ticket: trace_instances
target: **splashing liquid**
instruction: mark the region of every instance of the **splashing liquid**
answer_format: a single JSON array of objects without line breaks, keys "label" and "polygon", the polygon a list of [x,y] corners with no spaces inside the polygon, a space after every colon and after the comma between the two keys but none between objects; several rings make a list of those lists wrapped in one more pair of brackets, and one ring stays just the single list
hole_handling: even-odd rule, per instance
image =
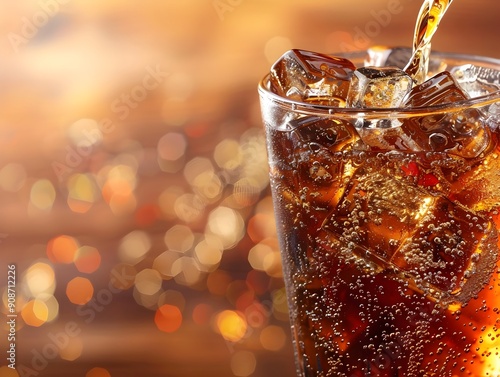
[{"label": "splashing liquid", "polygon": [[404,70],[417,84],[424,82],[428,71],[429,58],[431,46],[431,40],[438,27],[440,22],[453,0],[425,0],[420,10],[416,25],[413,44],[413,53],[412,57]]}]

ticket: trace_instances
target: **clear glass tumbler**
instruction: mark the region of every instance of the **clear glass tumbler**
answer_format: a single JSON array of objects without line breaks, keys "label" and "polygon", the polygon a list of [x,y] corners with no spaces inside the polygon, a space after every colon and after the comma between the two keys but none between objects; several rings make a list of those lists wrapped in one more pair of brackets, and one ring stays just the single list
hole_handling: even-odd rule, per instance
[{"label": "clear glass tumbler", "polygon": [[[293,101],[270,92],[269,75],[259,85],[262,115],[266,132],[271,184],[295,349],[298,375],[303,377],[322,376],[500,376],[500,297],[498,229],[500,225],[500,92],[500,60],[446,53],[432,53],[430,70],[447,70],[459,75],[471,98],[439,105],[386,109],[337,108]],[[362,66],[366,52],[346,55],[357,67]],[[440,83],[434,82],[429,90],[441,90]]]}]

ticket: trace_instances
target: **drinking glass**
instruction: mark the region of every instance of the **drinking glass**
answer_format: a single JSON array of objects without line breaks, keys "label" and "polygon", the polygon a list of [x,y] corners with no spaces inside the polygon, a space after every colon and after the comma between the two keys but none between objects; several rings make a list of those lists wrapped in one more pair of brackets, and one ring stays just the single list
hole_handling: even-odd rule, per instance
[{"label": "drinking glass", "polygon": [[[299,102],[279,96],[271,91],[269,74],[259,84],[262,117],[266,133],[271,186],[285,281],[298,376],[497,376],[500,372],[500,283],[498,273],[498,239],[500,195],[500,94],[496,85],[500,82],[500,61],[490,58],[447,53],[431,53],[430,71],[452,70],[469,92],[469,98],[455,102],[395,109],[341,108]],[[343,54],[358,67],[362,66],[367,52]]]}]

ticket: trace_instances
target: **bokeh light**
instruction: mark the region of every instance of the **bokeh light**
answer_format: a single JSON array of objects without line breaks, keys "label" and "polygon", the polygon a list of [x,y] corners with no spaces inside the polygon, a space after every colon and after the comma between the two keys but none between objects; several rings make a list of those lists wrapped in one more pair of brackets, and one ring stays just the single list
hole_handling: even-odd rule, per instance
[{"label": "bokeh light", "polygon": [[202,275],[200,267],[194,258],[185,256],[177,259],[173,262],[172,267],[172,274],[173,272],[175,282],[181,285],[189,286],[193,286],[199,282],[202,277]]},{"label": "bokeh light", "polygon": [[286,288],[282,287],[271,292],[272,297],[273,309],[273,314],[278,320],[288,321],[289,317],[288,307],[288,303],[285,289]]},{"label": "bokeh light", "polygon": [[180,254],[176,252],[170,251],[165,251],[159,255],[155,258],[152,267],[160,273],[163,279],[167,280],[172,278],[180,272],[177,268],[175,273],[173,267],[175,261],[180,258]]},{"label": "bokeh light", "polygon": [[194,251],[197,260],[201,265],[205,267],[204,269],[210,271],[214,270],[219,264],[221,262],[223,254],[223,246],[219,239],[214,238],[219,241],[219,246],[213,242],[207,241],[207,239],[202,240],[195,246]]},{"label": "bokeh light", "polygon": [[172,305],[177,307],[182,312],[184,311],[186,304],[186,299],[182,293],[176,290],[171,289],[163,292],[161,294],[158,299],[158,307],[160,307],[166,304]]},{"label": "bokeh light", "polygon": [[284,327],[274,325],[270,325],[261,330],[259,338],[261,343],[264,349],[271,351],[279,351],[284,347],[287,340],[287,337],[283,328]]},{"label": "bokeh light", "polygon": [[187,144],[186,138],[182,133],[172,132],[164,135],[159,139],[157,148],[158,154],[158,160],[160,167],[163,171],[172,173],[180,170],[183,166],[182,162],[186,152]]},{"label": "bokeh light", "polygon": [[252,177],[244,177],[235,182],[233,192],[233,197],[235,201],[239,206],[243,207],[247,207],[253,205],[259,199],[262,187],[257,180]]},{"label": "bokeh light", "polygon": [[89,274],[95,272],[99,268],[101,261],[101,256],[97,248],[90,246],[85,245],[80,247],[77,251],[74,259],[74,263],[78,271],[83,273],[87,273]]},{"label": "bokeh light", "polygon": [[206,233],[219,237],[223,245],[224,249],[229,249],[235,246],[244,236],[244,222],[242,217],[239,212],[227,207],[218,207],[211,212],[208,219]]},{"label": "bokeh light", "polygon": [[56,192],[54,187],[52,183],[47,179],[40,179],[33,184],[31,189],[30,196],[30,209],[35,208],[38,210],[48,212],[51,210],[53,205],[56,198]]},{"label": "bokeh light", "polygon": [[235,140],[231,139],[224,139],[215,147],[214,154],[214,159],[218,166],[222,169],[230,171],[233,171],[240,167],[243,161],[243,156],[239,142]]},{"label": "bokeh light", "polygon": [[223,192],[223,184],[219,176],[212,171],[208,170],[197,175],[192,184],[192,189],[198,196],[202,198],[204,202],[208,204],[213,203],[219,201]]},{"label": "bokeh light", "polygon": [[177,331],[180,327],[182,323],[183,319],[182,313],[178,307],[173,305],[165,304],[157,309],[154,320],[156,325],[160,331],[171,333]]},{"label": "bokeh light", "polygon": [[55,290],[56,286],[56,282],[54,270],[50,264],[43,262],[34,262],[25,272],[23,278],[28,297],[36,297],[41,294],[53,294]]},{"label": "bokeh light", "polygon": [[58,318],[59,312],[59,303],[55,296],[51,294],[46,293],[42,293],[42,294],[37,295],[36,300],[41,301],[45,306],[47,310],[47,315],[45,319],[45,322],[51,322]]},{"label": "bokeh light", "polygon": [[136,264],[145,258],[146,254],[150,251],[152,244],[150,237],[145,231],[136,230],[129,233],[125,236],[122,239],[119,246],[119,256],[122,262],[132,264]]},{"label": "bokeh light", "polygon": [[34,299],[26,303],[21,311],[21,315],[23,319],[26,324],[33,327],[37,327],[41,326],[47,322],[49,313],[47,306],[44,301],[38,299]]},{"label": "bokeh light", "polygon": [[62,360],[71,361],[76,360],[81,357],[83,350],[83,343],[80,337],[68,337],[67,342],[59,351],[59,355]]},{"label": "bokeh light", "polygon": [[261,244],[256,244],[250,251],[248,256],[248,260],[250,264],[253,268],[257,270],[266,271],[274,262],[274,253],[271,247]]},{"label": "bokeh light", "polygon": [[136,303],[146,309],[153,311],[157,310],[159,300],[163,291],[161,287],[158,290],[151,294],[141,292],[135,285],[133,290],[132,295]]},{"label": "bokeh light", "polygon": [[238,377],[247,377],[251,375],[255,372],[257,361],[255,356],[253,352],[247,351],[237,351],[232,355],[231,362],[231,369],[234,375]]},{"label": "bokeh light", "polygon": [[212,307],[208,304],[204,303],[199,303],[201,304],[196,305],[192,313],[193,322],[198,325],[201,326],[208,324],[212,317],[214,311]]},{"label": "bokeh light", "polygon": [[188,226],[182,225],[175,225],[165,233],[164,241],[168,249],[182,253],[187,252],[193,245],[195,237],[193,231]]},{"label": "bokeh light", "polygon": [[271,213],[258,213],[249,219],[247,227],[247,232],[251,239],[256,243],[261,241],[264,239],[274,237],[276,236],[276,229],[274,215]]},{"label": "bokeh light", "polygon": [[75,174],[70,176],[67,182],[67,188],[68,192],[67,201],[68,206],[73,212],[80,213],[87,213],[93,205],[97,199],[97,192],[95,184],[90,176],[85,174]]},{"label": "bokeh light", "polygon": [[78,241],[73,237],[66,235],[60,235],[50,240],[47,245],[47,255],[52,262],[57,263],[61,263],[68,264],[73,263],[78,250],[80,246]]},{"label": "bokeh light", "polygon": [[106,176],[106,180],[102,188],[102,195],[115,215],[123,215],[128,214],[134,211],[137,204],[137,200],[134,192],[137,184],[136,168],[129,165],[122,164],[118,164],[108,169]]},{"label": "bokeh light", "polygon": [[175,206],[175,204],[178,198],[185,193],[183,189],[178,186],[172,185],[162,191],[158,198],[158,204],[162,213],[165,218],[169,220],[176,219],[177,217]]},{"label": "bokeh light", "polygon": [[185,165],[184,172],[184,176],[186,180],[191,187],[196,186],[196,182],[200,175],[213,174],[215,171],[214,167],[210,159],[202,157],[196,157],[191,160]]},{"label": "bokeh light", "polygon": [[68,282],[66,288],[66,294],[69,300],[74,304],[79,305],[83,305],[87,303],[91,300],[94,293],[94,288],[92,284],[88,279],[81,277],[75,277]]},{"label": "bokeh light", "polygon": [[150,226],[160,219],[160,209],[157,205],[152,203],[148,203],[140,206],[137,209],[134,216],[136,224],[141,228],[148,227]]},{"label": "bokeh light", "polygon": [[162,286],[162,278],[159,272],[153,269],[144,269],[138,273],[135,277],[135,287],[139,293],[146,295],[153,295],[159,292]]},{"label": "bokeh light", "polygon": [[178,219],[186,223],[193,223],[201,219],[204,214],[206,204],[199,195],[197,195],[190,193],[185,193],[176,198],[174,205],[174,211]]},{"label": "bokeh light", "polygon": [[270,239],[267,239],[253,246],[250,250],[248,256],[248,260],[250,264],[255,270],[264,271],[270,276],[277,277],[282,277],[281,256],[278,248],[277,241],[274,237]]},{"label": "bokeh light", "polygon": [[268,187],[269,179],[269,175],[267,159],[267,153],[264,134],[261,129],[251,128],[245,132],[241,137],[241,146],[244,158],[244,164],[241,171],[241,178],[247,178],[252,182],[252,186],[257,184],[260,192]]},{"label": "bokeh light", "polygon": [[241,340],[245,336],[247,329],[247,323],[244,316],[240,313],[236,311],[228,310],[224,310],[217,315],[216,324],[218,330],[224,339],[233,342],[237,342]]},{"label": "bokeh light", "polygon": [[253,294],[249,295],[248,293],[254,293],[249,290],[245,298],[245,295],[242,296],[243,300],[248,300],[248,302],[243,304],[237,305],[238,308],[240,306],[244,308],[244,314],[249,327],[256,329],[260,329],[267,325],[269,322],[271,315],[268,308],[258,301],[254,299]]},{"label": "bokeh light", "polygon": [[91,369],[86,373],[85,377],[112,377],[110,373],[107,369],[99,367],[95,367]]}]

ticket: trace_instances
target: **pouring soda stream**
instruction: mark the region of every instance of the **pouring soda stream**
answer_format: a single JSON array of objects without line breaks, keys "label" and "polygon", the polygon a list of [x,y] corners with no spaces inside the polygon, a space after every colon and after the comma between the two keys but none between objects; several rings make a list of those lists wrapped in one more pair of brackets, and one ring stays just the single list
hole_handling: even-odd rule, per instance
[{"label": "pouring soda stream", "polygon": [[408,64],[404,70],[409,76],[413,78],[414,82],[419,84],[425,81],[427,76],[431,44],[431,40],[438,27],[440,22],[453,0],[424,0],[417,19],[413,43],[413,54]]}]

